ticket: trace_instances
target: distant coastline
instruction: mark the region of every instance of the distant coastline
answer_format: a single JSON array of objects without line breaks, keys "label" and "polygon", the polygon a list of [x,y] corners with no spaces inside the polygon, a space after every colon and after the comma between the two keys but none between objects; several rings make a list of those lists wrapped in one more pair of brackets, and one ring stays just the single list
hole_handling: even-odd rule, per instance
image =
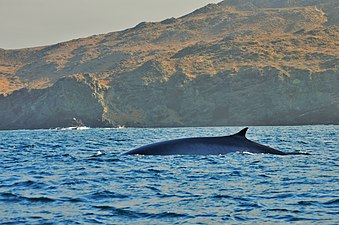
[{"label": "distant coastline", "polygon": [[29,129],[84,126],[91,127],[147,127],[254,126],[328,124],[339,124],[339,69],[339,51],[338,47],[339,33],[338,4],[335,0],[317,1],[289,1],[271,2],[262,0],[250,1],[232,1],[226,0],[216,4],[210,4],[180,18],[171,18],[155,23],[143,22],[132,28],[122,31],[82,38],[48,46],[14,50],[0,50],[0,130]]}]

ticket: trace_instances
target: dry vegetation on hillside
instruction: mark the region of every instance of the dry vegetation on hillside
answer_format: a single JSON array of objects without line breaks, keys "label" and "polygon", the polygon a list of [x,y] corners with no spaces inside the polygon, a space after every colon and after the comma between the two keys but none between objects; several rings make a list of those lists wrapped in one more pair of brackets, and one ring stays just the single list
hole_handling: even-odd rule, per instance
[{"label": "dry vegetation on hillside", "polygon": [[339,8],[334,0],[306,2],[308,1],[281,1],[277,3],[262,0],[252,1],[236,1],[226,0],[218,4],[211,4],[180,18],[172,18],[156,23],[141,23],[133,28],[124,31],[82,38],[50,46],[27,49],[0,51],[0,93],[8,94],[15,90],[23,87],[34,88],[43,88],[51,85],[61,77],[77,73],[91,73],[105,84],[109,84],[112,77],[134,70],[150,60],[161,61],[165,66],[164,70],[167,75],[182,71],[189,77],[195,77],[201,74],[213,75],[229,69],[237,70],[241,67],[250,65],[258,67],[273,66],[289,73],[289,68],[305,69],[316,72],[329,68],[336,67],[338,60],[338,25],[337,16],[333,11]]}]

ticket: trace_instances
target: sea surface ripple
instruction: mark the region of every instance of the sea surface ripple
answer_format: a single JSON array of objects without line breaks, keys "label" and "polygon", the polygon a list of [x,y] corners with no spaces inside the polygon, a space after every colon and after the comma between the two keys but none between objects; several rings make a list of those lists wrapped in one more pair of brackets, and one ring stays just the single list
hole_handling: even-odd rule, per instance
[{"label": "sea surface ripple", "polygon": [[129,150],[142,145],[168,139],[197,136],[216,136],[229,135],[240,131],[240,127],[190,128],[108,129],[66,130],[36,130],[0,131],[0,224],[201,224],[339,224],[339,146],[338,142],[339,126],[324,126],[264,127],[250,127],[247,137],[250,139],[285,152],[306,152],[312,155],[292,155],[284,156],[257,154],[231,154],[216,156],[142,156],[120,155]]}]

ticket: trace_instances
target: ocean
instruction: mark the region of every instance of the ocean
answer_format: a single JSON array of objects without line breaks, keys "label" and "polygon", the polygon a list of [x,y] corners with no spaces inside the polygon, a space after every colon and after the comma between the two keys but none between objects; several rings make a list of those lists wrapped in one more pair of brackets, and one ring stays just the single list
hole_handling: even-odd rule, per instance
[{"label": "ocean", "polygon": [[247,133],[249,139],[285,152],[307,152],[311,155],[288,155],[284,156],[260,154],[245,154],[233,153],[215,156],[146,156],[122,155],[122,153],[145,144],[176,138],[203,136],[226,136],[237,132],[244,127],[164,128],[144,128],[61,130],[32,130],[0,131],[0,224],[244,224],[339,224],[339,126],[329,125],[327,126],[300,126],[250,127]]}]

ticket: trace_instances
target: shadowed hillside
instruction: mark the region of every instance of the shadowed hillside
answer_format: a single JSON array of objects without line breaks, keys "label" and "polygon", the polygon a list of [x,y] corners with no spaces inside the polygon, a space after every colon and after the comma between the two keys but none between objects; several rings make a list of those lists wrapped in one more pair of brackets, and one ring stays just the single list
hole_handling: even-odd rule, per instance
[{"label": "shadowed hillside", "polygon": [[0,50],[0,100],[0,129],[53,127],[73,125],[77,123],[92,126],[196,126],[219,125],[280,125],[338,123],[339,95],[338,68],[339,50],[338,5],[336,0],[259,0],[245,1],[226,0],[217,4],[210,4],[180,18],[171,18],[155,23],[141,23],[127,30],[78,39],[49,46],[15,50]]}]

